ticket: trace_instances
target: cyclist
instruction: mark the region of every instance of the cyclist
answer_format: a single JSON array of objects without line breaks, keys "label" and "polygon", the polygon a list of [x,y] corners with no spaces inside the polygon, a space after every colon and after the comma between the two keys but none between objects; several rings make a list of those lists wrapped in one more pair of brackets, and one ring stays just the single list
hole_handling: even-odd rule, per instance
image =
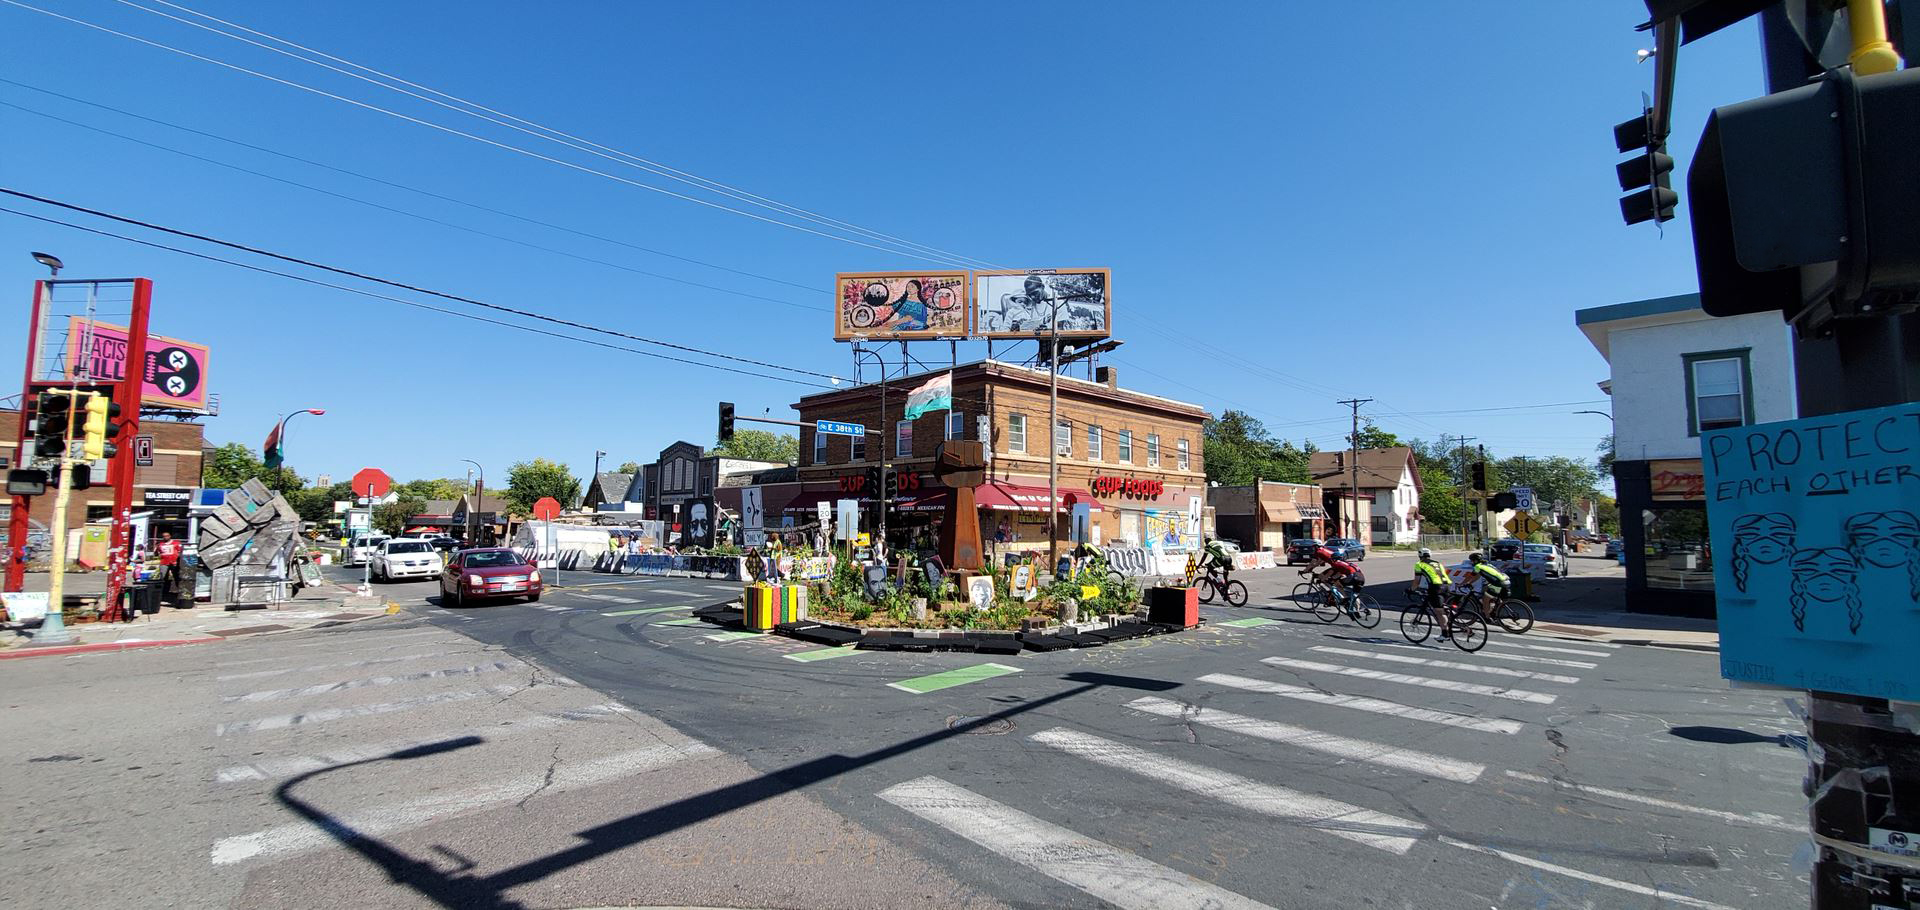
[{"label": "cyclist", "polygon": [[1511,589],[1508,576],[1483,557],[1480,552],[1472,552],[1468,558],[1473,570],[1481,582],[1481,602],[1490,612],[1498,601],[1507,597]]},{"label": "cyclist", "polygon": [[1356,565],[1338,557],[1328,548],[1323,545],[1318,547],[1310,554],[1308,566],[1299,573],[1304,576],[1311,575],[1315,581],[1326,585],[1345,601],[1350,604],[1355,593],[1365,588],[1364,572]]},{"label": "cyclist", "polygon": [[1417,578],[1423,578],[1426,582],[1424,605],[1434,619],[1440,630],[1440,638],[1444,640],[1450,637],[1450,614],[1446,607],[1446,596],[1450,583],[1447,571],[1432,555],[1430,549],[1422,548],[1418,551],[1415,567]]},{"label": "cyclist", "polygon": [[1207,538],[1204,544],[1200,567],[1203,573],[1211,575],[1217,571],[1223,583],[1227,580],[1234,566],[1234,560],[1220,541],[1213,538]]}]

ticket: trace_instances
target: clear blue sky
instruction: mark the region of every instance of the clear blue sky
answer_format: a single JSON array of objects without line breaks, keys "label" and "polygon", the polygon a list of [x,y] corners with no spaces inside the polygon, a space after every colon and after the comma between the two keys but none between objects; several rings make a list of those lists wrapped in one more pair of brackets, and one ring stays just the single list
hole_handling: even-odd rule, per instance
[{"label": "clear blue sky", "polygon": [[[741,189],[930,246],[1013,267],[1111,266],[1122,382],[1145,391],[1254,413],[1282,436],[1338,446],[1349,395],[1379,399],[1365,412],[1403,436],[1475,435],[1500,454],[1590,454],[1607,423],[1566,406],[1473,415],[1428,412],[1594,400],[1606,366],[1572,325],[1574,309],[1695,289],[1685,212],[1664,231],[1619,223],[1610,126],[1634,114],[1654,72],[1633,60],[1645,7],[1632,0],[1514,4],[1380,3],[1358,18],[1343,4],[1210,3],[1202,14],[1149,3],[516,3],[418,4],[348,0],[324,5],[185,0],[193,8]],[[829,337],[833,272],[922,267],[923,261],[786,229],[533,159],[10,6],[0,6],[0,77],[493,208],[791,284],[722,271],[501,217],[1,83],[0,101],[490,234],[782,303],[689,286],[424,221],[0,107],[2,185],[422,285],[689,345],[844,375],[851,355]],[[145,275],[157,283],[152,330],[209,344],[221,415],[206,422],[209,439],[257,446],[281,413],[312,405],[330,413],[293,422],[288,463],[309,477],[378,465],[397,477],[461,476],[472,457],[502,480],[510,462],[546,455],[587,473],[595,450],[642,463],[679,437],[711,445],[716,400],[783,417],[806,388],[545,338],[221,266],[0,214],[0,282],[26,304],[35,248],[63,256],[69,277]],[[680,192],[688,187],[498,128],[109,0],[21,0],[53,11]],[[1709,108],[1761,93],[1756,28],[1751,21],[1682,50],[1674,139],[1682,172]],[[0,321],[0,351],[21,351],[26,310]],[[29,202],[0,205],[73,219]]]}]

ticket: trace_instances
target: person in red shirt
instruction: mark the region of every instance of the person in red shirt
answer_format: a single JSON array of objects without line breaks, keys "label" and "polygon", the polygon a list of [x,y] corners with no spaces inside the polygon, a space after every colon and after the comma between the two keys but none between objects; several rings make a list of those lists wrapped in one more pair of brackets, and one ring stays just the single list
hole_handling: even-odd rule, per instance
[{"label": "person in red shirt", "polygon": [[1327,547],[1319,546],[1312,553],[1308,567],[1302,571],[1302,575],[1312,574],[1315,580],[1326,584],[1349,600],[1352,592],[1365,588],[1364,572],[1356,565],[1338,557]]},{"label": "person in red shirt", "polygon": [[182,550],[182,543],[172,539],[170,532],[161,532],[159,541],[155,546],[155,551],[161,564],[161,581],[164,591],[171,591]]}]

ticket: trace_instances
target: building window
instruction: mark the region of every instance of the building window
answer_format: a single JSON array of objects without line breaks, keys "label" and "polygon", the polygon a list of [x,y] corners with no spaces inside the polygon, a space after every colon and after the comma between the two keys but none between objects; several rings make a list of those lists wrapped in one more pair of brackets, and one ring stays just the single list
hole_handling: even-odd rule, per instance
[{"label": "building window", "polygon": [[1007,444],[1009,452],[1022,453],[1026,451],[1026,428],[1024,415],[1019,413],[1011,413],[1008,417]]},{"label": "building window", "polygon": [[896,457],[904,458],[912,456],[912,432],[913,426],[912,421],[903,419],[896,423]]},{"label": "building window", "polygon": [[1087,456],[1090,461],[1101,461],[1103,457],[1103,451],[1102,428],[1097,425],[1089,425],[1087,435]]},{"label": "building window", "polygon": [[945,439],[950,441],[955,440],[963,440],[965,436],[965,413],[956,410],[948,412],[946,423]]},{"label": "building window", "polygon": [[1696,436],[1705,431],[1745,425],[1753,422],[1749,349],[1683,354],[1690,436]]},{"label": "building window", "polygon": [[701,479],[701,494],[711,494],[713,487],[713,479],[710,475]]},{"label": "building window", "polygon": [[864,461],[866,458],[866,437],[864,432],[851,436],[851,460],[856,461]]},{"label": "building window", "polygon": [[1373,531],[1384,533],[1388,532],[1389,528],[1388,522],[1390,517],[1383,515],[1374,515],[1370,517],[1370,523]]},{"label": "building window", "polygon": [[1062,457],[1071,457],[1071,421],[1066,419],[1057,419],[1054,434],[1054,443],[1057,453]]},{"label": "building window", "polygon": [[1177,440],[1177,461],[1178,469],[1182,471],[1186,471],[1190,470],[1190,459],[1189,444],[1187,439],[1182,438]]},{"label": "building window", "polygon": [[1120,463],[1131,465],[1133,461],[1133,433],[1129,430],[1119,430],[1117,444],[1117,458]]},{"label": "building window", "polygon": [[[813,464],[818,465],[827,463],[827,450],[828,434],[816,432],[813,438]],[[678,488],[677,478],[673,484],[674,488]],[[677,472],[678,463],[675,466]]]},{"label": "building window", "polygon": [[1696,506],[1641,509],[1644,576],[1648,588],[1710,592],[1714,589],[1713,552],[1708,535],[1706,511]]},{"label": "building window", "polygon": [[1159,467],[1159,438],[1157,434],[1149,434],[1146,438],[1146,452],[1147,466],[1155,468]]}]

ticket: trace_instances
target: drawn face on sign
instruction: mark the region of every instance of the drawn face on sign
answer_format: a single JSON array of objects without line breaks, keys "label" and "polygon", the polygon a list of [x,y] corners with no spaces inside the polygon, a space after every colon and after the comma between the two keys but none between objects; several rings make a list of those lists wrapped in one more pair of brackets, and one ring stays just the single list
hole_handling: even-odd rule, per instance
[{"label": "drawn face on sign", "polygon": [[185,398],[200,385],[200,367],[190,352],[178,347],[167,347],[155,354],[150,361],[151,383],[161,389],[169,396]]},{"label": "drawn face on sign", "polygon": [[1790,607],[1796,630],[1805,632],[1808,601],[1827,604],[1846,603],[1849,631],[1857,634],[1863,618],[1862,605],[1857,580],[1859,566],[1851,552],[1840,548],[1801,549],[1793,556]]},{"label": "drawn face on sign", "polygon": [[1734,521],[1733,568],[1736,587],[1745,593],[1752,563],[1772,565],[1783,561],[1793,553],[1796,528],[1793,518],[1780,512],[1742,516]]}]

